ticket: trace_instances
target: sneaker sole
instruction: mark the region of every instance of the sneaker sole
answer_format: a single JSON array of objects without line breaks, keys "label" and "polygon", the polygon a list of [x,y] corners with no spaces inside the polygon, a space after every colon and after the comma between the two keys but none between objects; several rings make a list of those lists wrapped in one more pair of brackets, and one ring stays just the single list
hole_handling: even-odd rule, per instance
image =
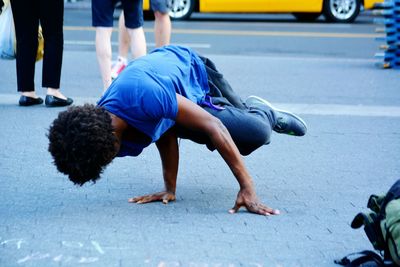
[{"label": "sneaker sole", "polygon": [[249,96],[246,100],[246,105],[247,103],[247,99],[252,98],[254,98],[263,103],[272,109],[278,112],[279,112],[292,116],[301,122],[304,126],[307,132],[308,130],[308,129],[307,125],[303,119],[293,113],[292,113],[288,111],[279,109],[274,107],[271,103],[264,99],[257,96]]},{"label": "sneaker sole", "polygon": [[112,69],[111,72],[111,78],[112,80],[116,79],[119,75],[126,67],[127,66],[119,66],[121,67],[116,70]]}]

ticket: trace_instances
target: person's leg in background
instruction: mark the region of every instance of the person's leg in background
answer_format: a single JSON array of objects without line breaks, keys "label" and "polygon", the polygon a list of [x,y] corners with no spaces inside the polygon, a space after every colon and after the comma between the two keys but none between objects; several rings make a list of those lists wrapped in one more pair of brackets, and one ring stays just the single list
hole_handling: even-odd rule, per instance
[{"label": "person's leg in background", "polygon": [[111,82],[111,64],[112,52],[111,43],[112,27],[96,27],[96,37],[95,41],[96,47],[96,53],[100,71],[102,79],[103,85],[103,89],[104,91],[110,86]]},{"label": "person's leg in background", "polygon": [[147,49],[144,31],[143,28],[143,15],[142,0],[138,1],[126,0],[122,0],[123,11],[120,15],[119,20],[119,39],[119,53],[118,58],[116,64],[112,67],[111,74],[112,79],[115,79],[128,63],[128,56],[129,48],[130,46],[133,60],[144,55],[147,53]]},{"label": "person's leg in background", "polygon": [[151,7],[154,13],[155,18],[154,27],[155,43],[156,47],[160,47],[166,45],[170,43],[172,25],[171,27],[171,21],[168,13],[169,11],[168,5],[168,0],[150,0]]},{"label": "person's leg in background", "polygon": [[126,27],[125,26],[125,21],[123,11],[122,11],[119,17],[118,30],[119,28],[118,37],[118,55],[117,60],[113,66],[112,65],[111,74],[111,78],[114,79],[118,76],[121,71],[127,66],[128,60],[128,56],[130,45],[130,39],[129,34]]},{"label": "person's leg in background", "polygon": [[64,0],[40,0],[39,11],[40,9],[40,23],[42,27],[44,41],[43,69],[42,74],[42,87],[47,88],[46,105],[49,106],[64,106],[72,104],[72,99],[64,96],[60,91],[60,85],[62,64],[63,52],[63,28],[64,6]]},{"label": "person's leg in background", "polygon": [[[111,71],[112,78],[115,79],[126,66],[128,61],[129,46],[131,45],[132,57],[134,59],[142,55],[143,51],[146,52],[144,33],[142,35],[142,28],[135,30],[130,34],[125,25],[125,21],[124,12],[122,12],[119,18],[119,54],[116,62]],[[151,7],[155,15],[154,30],[155,43],[156,47],[159,47],[170,44],[171,34],[171,21],[168,12],[167,0],[150,0]],[[142,3],[140,3],[140,7],[142,7]],[[140,12],[138,9],[136,12]],[[140,13],[143,13],[142,9]]]},{"label": "person's leg in background", "polygon": [[156,11],[154,12],[155,18],[155,25],[154,29],[155,35],[155,43],[156,47],[159,47],[170,44],[171,30],[171,23],[170,18],[168,13],[163,13]]},{"label": "person's leg in background", "polygon": [[98,62],[103,84],[103,89],[104,91],[108,88],[111,83],[111,59],[112,55],[111,40],[113,21],[114,4],[113,0],[92,0],[92,24],[96,29],[96,35],[95,39],[96,53]]},{"label": "person's leg in background", "polygon": [[38,5],[38,1],[11,0],[11,4],[12,8],[15,27],[17,46],[16,62],[17,84],[17,89],[21,94],[20,105],[31,105],[44,103],[42,99],[38,97],[35,91],[34,79],[35,73],[35,62],[38,44],[39,9]]},{"label": "person's leg in background", "polygon": [[145,36],[143,28],[143,0],[122,0],[122,3],[124,10],[125,26],[130,38],[130,46],[133,59],[146,55],[147,50]]}]

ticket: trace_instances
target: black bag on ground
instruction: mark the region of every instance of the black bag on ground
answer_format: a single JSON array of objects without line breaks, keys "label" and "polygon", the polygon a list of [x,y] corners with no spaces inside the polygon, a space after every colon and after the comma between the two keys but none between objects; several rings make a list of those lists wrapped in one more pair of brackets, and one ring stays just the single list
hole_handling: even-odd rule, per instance
[{"label": "black bag on ground", "polygon": [[372,195],[370,196],[367,207],[372,211],[365,213],[360,213],[356,215],[351,224],[352,228],[356,229],[364,226],[365,233],[375,249],[380,252],[380,254],[370,251],[362,251],[357,253],[353,253],[340,260],[335,260],[335,263],[348,267],[367,266],[400,266],[400,180],[398,180],[390,189],[387,194],[382,196]]}]

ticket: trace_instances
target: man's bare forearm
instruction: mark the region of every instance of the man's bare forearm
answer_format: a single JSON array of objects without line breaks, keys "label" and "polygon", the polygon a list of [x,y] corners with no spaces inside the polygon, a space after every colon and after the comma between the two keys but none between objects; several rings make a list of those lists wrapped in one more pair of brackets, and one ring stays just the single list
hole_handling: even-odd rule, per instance
[{"label": "man's bare forearm", "polygon": [[177,138],[174,129],[171,129],[163,135],[156,143],[160,156],[162,163],[164,183],[165,185],[165,190],[174,194],[175,194],[176,190],[176,183],[178,170],[179,160],[179,151],[178,147]]},{"label": "man's bare forearm", "polygon": [[195,130],[205,133],[210,139],[218,151],[230,168],[237,180],[241,188],[244,189],[244,188],[253,190],[253,185],[252,180],[245,167],[244,163],[240,154],[228,131],[219,119],[211,115],[195,104],[181,96],[177,95],[179,107],[177,122],[186,127]]},{"label": "man's bare forearm", "polygon": [[254,191],[254,188],[252,180],[245,166],[242,158],[228,131],[221,121],[217,119],[213,119],[213,126],[210,134],[210,138],[214,145],[217,149],[220,154],[228,165],[236,178],[239,184],[241,189],[245,189]]}]

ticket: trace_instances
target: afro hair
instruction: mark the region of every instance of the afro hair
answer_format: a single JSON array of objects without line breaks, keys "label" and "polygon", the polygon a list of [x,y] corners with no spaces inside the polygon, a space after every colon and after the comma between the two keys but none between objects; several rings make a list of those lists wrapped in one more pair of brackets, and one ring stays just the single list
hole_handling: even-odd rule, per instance
[{"label": "afro hair", "polygon": [[106,165],[110,163],[117,153],[115,144],[117,140],[113,132],[110,115],[103,108],[95,106],[91,104],[86,104],[82,106],[75,106],[69,107],[66,111],[60,112],[58,116],[51,125],[48,133],[49,143],[48,149],[54,159],[54,163],[59,171],[69,176],[69,178],[73,183],[81,186],[88,181],[97,182]]}]

